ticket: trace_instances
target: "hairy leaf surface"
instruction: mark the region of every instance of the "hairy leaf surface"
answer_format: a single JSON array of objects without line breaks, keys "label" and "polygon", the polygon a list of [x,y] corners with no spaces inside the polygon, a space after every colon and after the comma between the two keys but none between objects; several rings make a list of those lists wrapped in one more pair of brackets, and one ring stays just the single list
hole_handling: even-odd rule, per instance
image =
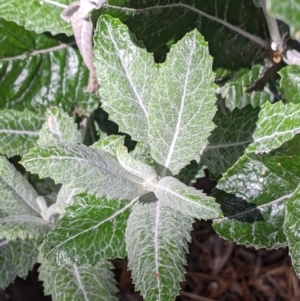
[{"label": "hairy leaf surface", "polygon": [[9,157],[17,155],[21,156],[27,152],[34,144],[37,140],[39,136],[39,131],[41,128],[44,121],[44,117],[40,116],[35,113],[26,110],[22,112],[13,110],[4,110],[0,112],[0,153]]},{"label": "hairy leaf surface", "polygon": [[281,80],[280,82],[281,86],[282,98],[283,98],[285,102],[292,102],[296,104],[300,103],[299,95],[300,87],[300,66],[296,65],[288,65],[283,68],[278,72],[281,76]]},{"label": "hairy leaf surface", "polygon": [[152,301],[173,300],[178,294],[180,287],[179,282],[184,279],[183,274],[186,261],[185,255],[188,251],[188,247],[187,243],[190,239],[190,234],[193,218],[184,215],[180,212],[168,207],[162,206],[160,201],[157,201],[153,194],[142,196],[139,201],[133,208],[129,218],[126,230],[126,246],[129,262],[128,266],[132,271],[132,277],[135,284],[135,289],[141,292],[145,300]]},{"label": "hairy leaf surface", "polygon": [[24,279],[26,278],[28,273],[33,267],[36,261],[38,253],[37,247],[38,245],[37,241],[33,240],[28,240],[26,241],[22,240],[10,241],[3,239],[0,242],[0,287],[4,289],[18,276]]},{"label": "hairy leaf surface", "polygon": [[51,32],[52,34],[56,34],[64,32],[69,35],[73,33],[70,25],[61,19],[60,15],[64,8],[65,8],[73,1],[69,0],[41,0],[43,1],[35,0],[26,0],[22,1],[14,0],[10,1],[0,0],[0,17],[5,19],[16,23],[21,26],[24,26],[26,29],[40,33],[47,31]]},{"label": "hairy leaf surface", "polygon": [[167,206],[171,208],[179,211],[183,214],[199,219],[204,219],[204,220],[216,218],[220,216],[220,206],[215,202],[214,198],[206,196],[205,194],[198,190],[192,187],[187,186],[178,180],[173,177],[164,177],[159,181],[156,189],[154,192],[156,196],[159,200],[163,206]]},{"label": "hairy leaf surface", "polygon": [[80,144],[65,143],[46,146],[37,146],[24,156],[21,162],[28,170],[34,173],[38,173],[42,177],[48,176],[52,178],[58,183],[69,184],[73,187],[78,187],[90,193],[100,197],[105,196],[111,199],[131,199],[145,192],[142,186],[144,181],[121,168],[116,158],[104,151],[100,150],[95,150]]},{"label": "hairy leaf surface", "polygon": [[74,118],[70,118],[67,114],[57,107],[50,108],[52,109],[47,109],[46,118],[46,122],[43,126],[40,132],[40,136],[37,144],[49,144],[57,142],[71,142],[78,143],[82,142],[82,138],[80,133],[77,128],[77,126],[74,121]]},{"label": "hairy leaf surface", "polygon": [[150,104],[149,105],[149,143],[151,147],[151,153],[154,159],[160,164],[164,166],[174,174],[176,174],[193,159],[199,161],[200,152],[207,142],[207,138],[214,125],[211,121],[215,112],[214,104],[215,100],[215,94],[213,82],[214,74],[211,69],[212,59],[208,52],[207,44],[202,37],[196,30],[187,35],[172,48],[167,60],[160,68],[160,72],[153,90]]},{"label": "hairy leaf surface", "polygon": [[94,266],[87,264],[78,267],[72,264],[69,264],[58,266],[52,261],[47,260],[40,255],[38,261],[42,264],[39,269],[39,279],[44,282],[44,291],[45,295],[52,295],[52,299],[58,301],[63,301],[67,300],[74,301],[116,301],[118,300],[115,295],[117,291],[113,274],[110,270],[114,267],[109,261],[100,261]]},{"label": "hairy leaf surface", "polygon": [[66,213],[58,222],[55,228],[47,236],[46,242],[43,248],[44,257],[54,257],[59,265],[72,262],[77,265],[81,265],[87,263],[94,265],[99,261],[105,259],[123,258],[126,256],[125,245],[125,229],[130,210],[136,200],[130,201],[122,200],[122,201],[102,199],[86,194],[80,194],[74,197],[74,204],[66,209]]},{"label": "hairy leaf surface", "polygon": [[300,212],[299,207],[300,209],[300,186],[298,186],[290,198],[286,201],[285,206],[285,218],[283,227],[287,240],[289,248],[289,253],[291,257],[293,266],[298,277],[300,277],[300,247],[299,230]]},{"label": "hairy leaf surface", "polygon": [[91,146],[91,148],[98,149],[105,151],[109,153],[114,156],[116,156],[116,149],[119,145],[123,145],[124,143],[124,136],[115,135],[111,135],[100,139]]},{"label": "hairy leaf surface", "polygon": [[102,98],[102,106],[109,114],[111,119],[118,123],[120,131],[127,133],[135,140],[140,141],[148,141],[147,130],[148,104],[150,100],[151,89],[158,71],[151,54],[147,53],[143,47],[142,43],[135,39],[126,26],[116,19],[106,16],[102,16],[98,22],[94,38],[95,46],[95,65],[97,72],[99,82],[101,87],[99,92]]},{"label": "hairy leaf surface", "polygon": [[278,102],[274,104],[267,102],[262,107],[259,114],[257,123],[257,127],[253,134],[253,141],[248,147],[246,151],[248,152],[263,153],[267,153],[274,149],[279,147],[285,142],[291,139],[300,132],[300,104],[289,103],[285,105],[281,102]]}]

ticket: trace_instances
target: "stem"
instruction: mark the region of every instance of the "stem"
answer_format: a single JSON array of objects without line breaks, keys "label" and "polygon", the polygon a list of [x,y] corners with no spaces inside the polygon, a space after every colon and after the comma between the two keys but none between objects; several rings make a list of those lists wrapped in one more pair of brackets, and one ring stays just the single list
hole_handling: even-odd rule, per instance
[{"label": "stem", "polygon": [[[266,6],[266,0],[259,0],[264,14],[272,41],[271,47],[273,51],[278,50],[281,54],[283,51],[283,44],[279,31],[277,23],[277,21],[274,17],[269,15]],[[272,44],[274,43],[275,45]]]}]

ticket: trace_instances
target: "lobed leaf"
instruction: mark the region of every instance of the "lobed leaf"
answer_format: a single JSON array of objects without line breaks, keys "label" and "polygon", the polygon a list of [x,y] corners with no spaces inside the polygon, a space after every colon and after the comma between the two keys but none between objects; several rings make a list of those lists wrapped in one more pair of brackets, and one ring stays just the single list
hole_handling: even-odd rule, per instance
[{"label": "lobed leaf", "polygon": [[214,198],[206,196],[205,194],[198,190],[192,187],[187,186],[182,183],[178,180],[172,177],[163,177],[158,183],[156,190],[154,191],[155,195],[161,203],[162,206],[166,206],[179,211],[184,215],[190,216],[199,219],[205,219],[203,220],[211,219],[219,217],[221,213],[219,204],[215,203]]},{"label": "lobed leaf", "polygon": [[148,140],[147,129],[148,105],[153,84],[158,71],[151,54],[147,53],[142,44],[129,32],[128,28],[119,21],[108,16],[102,16],[98,22],[94,37],[94,49],[95,59],[94,61],[98,77],[98,80],[101,85],[99,92],[102,98],[102,106],[109,114],[111,119],[115,121],[119,126],[119,130],[129,134],[134,140],[146,142]]},{"label": "lobed leaf", "polygon": [[94,265],[98,262],[104,259],[124,258],[126,256],[125,247],[125,229],[130,210],[135,201],[130,201],[124,200],[120,201],[114,200],[100,199],[94,196],[86,194],[80,194],[74,197],[74,204],[66,209],[66,213],[58,222],[55,228],[48,235],[42,250],[46,258],[55,258],[59,265],[70,263],[81,265],[87,263]]},{"label": "lobed leaf", "polygon": [[80,144],[66,143],[44,146],[37,146],[24,156],[21,162],[28,171],[39,174],[40,178],[48,176],[54,179],[58,183],[68,184],[74,188],[78,188],[100,197],[106,196],[110,199],[131,199],[144,193],[143,185],[144,181],[121,168],[116,158],[110,154],[101,150],[96,150]]},{"label": "lobed leaf", "polygon": [[128,267],[132,270],[131,274],[135,285],[135,289],[141,292],[145,300],[152,301],[173,300],[178,294],[180,288],[179,281],[183,281],[184,266],[186,262],[185,254],[189,251],[187,243],[190,239],[190,234],[193,218],[184,215],[180,212],[168,207],[162,206],[161,202],[156,199],[151,193],[140,198],[139,202],[134,205],[127,224],[126,233],[126,246],[128,257]]},{"label": "lobed leaf", "polygon": [[[109,1],[107,5],[101,7],[100,11],[92,13],[94,22],[98,19],[99,13],[112,15],[114,17],[119,18],[125,23],[138,39],[143,41],[149,52],[154,53],[155,61],[160,62],[165,60],[172,44],[176,43],[183,38],[185,34],[196,28],[197,28],[209,43],[210,47],[210,52],[214,59],[214,69],[224,67],[230,70],[235,70],[243,66],[250,66],[265,58],[266,53],[262,47],[268,47],[267,42],[269,35],[265,22],[265,18],[262,10],[255,7],[252,1],[245,0],[227,1],[183,0],[179,2],[176,0],[150,0],[146,1],[140,0],[134,1]],[[253,43],[253,41],[245,37],[237,31],[241,31],[255,35],[259,39],[261,36],[260,44]],[[256,22],[253,22],[254,15]]]},{"label": "lobed leaf", "polygon": [[207,44],[202,37],[196,30],[187,35],[173,47],[166,62],[161,65],[160,72],[152,92],[151,101],[149,105],[149,143],[151,147],[151,153],[155,161],[169,169],[173,174],[177,174],[180,170],[192,160],[199,161],[200,153],[201,149],[206,145],[209,133],[213,128],[212,118],[215,113],[214,103],[215,99],[215,94],[213,81],[214,75],[211,69],[212,59],[209,54]]}]

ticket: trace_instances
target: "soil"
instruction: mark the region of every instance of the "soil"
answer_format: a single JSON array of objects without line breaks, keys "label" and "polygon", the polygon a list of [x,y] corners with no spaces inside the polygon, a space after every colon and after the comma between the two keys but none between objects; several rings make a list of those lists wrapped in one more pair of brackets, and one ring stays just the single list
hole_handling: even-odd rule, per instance
[{"label": "soil", "polygon": [[[213,230],[210,222],[196,221],[192,233],[192,242],[189,247],[185,277],[186,281],[181,283],[182,288],[176,301],[211,301],[215,300],[222,301],[300,301],[300,281],[295,274],[288,253],[287,249],[272,250],[268,251],[264,249],[257,250],[236,245],[220,238]],[[52,301],[50,296],[43,297],[42,283],[37,281],[37,266],[29,274],[26,280],[18,278],[4,291],[0,291],[0,301]],[[132,284],[130,274],[127,270],[127,264],[126,260],[117,259],[113,261],[115,268],[115,273],[119,288],[118,298],[122,301],[142,301],[142,297],[135,292]],[[209,193],[215,184],[205,178],[199,180],[195,186]]]}]

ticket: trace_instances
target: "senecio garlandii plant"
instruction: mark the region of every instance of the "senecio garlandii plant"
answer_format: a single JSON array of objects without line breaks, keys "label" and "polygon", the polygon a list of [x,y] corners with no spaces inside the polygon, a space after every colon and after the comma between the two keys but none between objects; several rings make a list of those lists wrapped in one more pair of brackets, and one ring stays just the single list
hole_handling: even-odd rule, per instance
[{"label": "senecio garlandii plant", "polygon": [[[256,1],[249,0],[195,1],[191,0],[107,1],[88,0],[72,3],[68,0],[16,0],[8,1],[0,0],[1,41],[0,60],[1,79],[0,146],[0,287],[4,288],[18,276],[25,277],[36,262],[40,263],[39,277],[44,283],[44,294],[51,294],[53,300],[117,300],[117,291],[110,259],[127,257],[135,289],[141,293],[145,301],[165,301],[174,300],[184,279],[184,269],[192,225],[195,219],[212,220],[215,231],[223,238],[248,246],[271,249],[288,247],[296,274],[300,277],[300,135],[300,106],[299,93],[300,55],[296,47],[300,24],[291,7],[292,0]],[[218,182],[211,197],[187,185],[200,174],[205,167]],[[101,126],[96,113],[99,105],[119,127],[119,134],[107,133]],[[126,133],[136,143],[129,151],[123,137]],[[22,168],[12,159],[20,155]],[[77,125],[69,115],[77,116]]]}]

